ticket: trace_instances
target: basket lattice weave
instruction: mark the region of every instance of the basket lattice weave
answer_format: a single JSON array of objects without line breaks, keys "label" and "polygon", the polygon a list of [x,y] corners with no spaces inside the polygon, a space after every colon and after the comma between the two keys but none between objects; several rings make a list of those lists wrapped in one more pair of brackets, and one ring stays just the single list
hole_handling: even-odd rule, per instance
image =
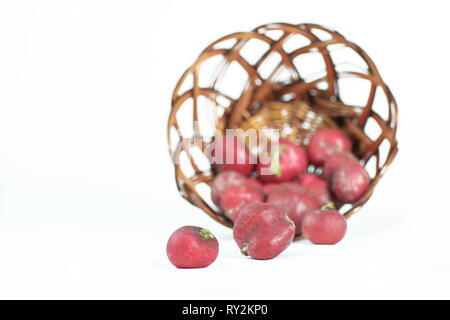
[{"label": "basket lattice weave", "polygon": [[[207,145],[211,141],[214,129],[223,132],[228,128],[256,129],[267,128],[279,128],[282,135],[301,145],[306,145],[312,133],[319,128],[337,126],[346,132],[353,141],[353,152],[366,167],[371,177],[371,183],[366,193],[357,203],[341,207],[340,211],[348,217],[358,211],[370,197],[376,185],[398,152],[396,136],[398,114],[396,101],[369,56],[359,47],[345,38],[339,33],[315,24],[302,24],[296,25],[280,23],[261,26],[250,32],[241,32],[228,35],[214,42],[203,51],[195,62],[182,76],[174,90],[172,98],[172,107],[168,123],[168,137],[171,156],[186,160],[175,163],[176,183],[183,197],[222,224],[232,227],[232,223],[212,204],[209,187],[216,173],[205,156]],[[201,139],[201,143],[194,148],[189,144],[194,138]]]}]

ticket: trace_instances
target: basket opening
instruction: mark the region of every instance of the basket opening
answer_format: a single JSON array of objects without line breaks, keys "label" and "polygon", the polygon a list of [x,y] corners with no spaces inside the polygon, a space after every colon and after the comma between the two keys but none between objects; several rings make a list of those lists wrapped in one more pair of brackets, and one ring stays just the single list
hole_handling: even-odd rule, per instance
[{"label": "basket opening", "polygon": [[254,65],[255,65],[268,50],[270,47],[270,45],[262,40],[258,39],[250,39],[250,40],[246,42],[245,46],[239,51],[240,56],[246,60],[249,64]]}]

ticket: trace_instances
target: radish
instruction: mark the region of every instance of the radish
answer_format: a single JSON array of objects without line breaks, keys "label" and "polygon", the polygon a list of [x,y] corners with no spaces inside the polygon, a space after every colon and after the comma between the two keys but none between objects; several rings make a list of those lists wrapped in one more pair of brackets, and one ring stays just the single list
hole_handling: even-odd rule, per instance
[{"label": "radish", "polygon": [[306,192],[306,188],[305,188],[294,182],[293,182],[289,181],[291,182],[284,182],[276,185],[272,187],[270,191],[268,192],[269,196],[272,192],[286,192],[290,191],[301,192]]},{"label": "radish", "polygon": [[337,169],[343,166],[348,165],[360,165],[358,159],[352,154],[347,152],[343,152],[341,153],[332,155],[328,157],[323,167],[322,174],[322,178],[326,180],[330,180],[331,176],[334,172]]},{"label": "radish", "polygon": [[243,208],[247,205],[251,203],[260,202],[264,202],[264,196],[260,189],[249,185],[244,186],[237,186],[229,188],[225,191],[220,201],[220,206],[223,211],[230,220],[235,221],[238,216]]},{"label": "radish", "polygon": [[302,227],[302,234],[314,244],[335,244],[341,240],[344,236],[347,228],[347,225],[345,217],[335,210],[329,210],[324,209],[320,210],[314,211],[305,216]]},{"label": "radish", "polygon": [[301,175],[299,180],[299,184],[304,187],[308,187],[309,185],[315,181],[316,181],[320,180],[319,176],[315,174],[311,173],[307,173],[302,175]]},{"label": "radish", "polygon": [[358,201],[363,195],[366,191],[370,183],[370,179],[368,174],[364,167],[363,167],[358,164],[353,164],[351,165],[345,165],[336,170],[332,175],[332,191],[338,200],[344,203],[354,203]]},{"label": "radish", "polygon": [[242,186],[248,184],[247,178],[243,175],[237,172],[231,171],[225,171],[221,172],[214,178],[211,189],[211,197],[213,202],[216,206],[220,207],[220,199],[225,191],[231,187],[238,186]]},{"label": "radish", "polygon": [[269,194],[274,187],[278,186],[278,184],[276,183],[266,183],[268,184],[264,184],[262,187],[263,190],[266,195]]},{"label": "radish", "polygon": [[218,255],[219,247],[218,241],[210,231],[201,227],[191,226],[185,226],[176,230],[170,237],[167,243],[166,250],[167,255],[171,263],[178,268],[201,268],[209,265],[214,262]]},{"label": "radish", "polygon": [[271,204],[265,203],[254,203],[245,207],[237,218],[233,228],[233,236],[242,254],[249,256],[255,259],[270,259],[278,255],[288,247],[292,243],[295,233],[295,228],[294,224],[289,218],[283,209]]},{"label": "radish", "polygon": [[267,199],[267,203],[275,205],[285,210],[291,220],[294,222],[295,226],[296,234],[301,234],[301,229],[302,223],[304,218],[307,213],[317,210],[321,207],[321,202],[315,197],[305,192],[300,192],[292,188],[283,190],[279,188],[277,190],[272,190]]},{"label": "radish", "polygon": [[305,171],[308,165],[308,161],[306,153],[301,147],[285,139],[280,139],[279,143],[278,150],[271,150],[271,159],[266,163],[262,163],[260,158],[257,168],[259,179],[262,183],[275,182],[283,182],[291,180],[296,176]]},{"label": "radish", "polygon": [[248,178],[247,180],[248,184],[261,190],[263,190],[263,185],[259,180],[252,178]]},{"label": "radish", "polygon": [[308,192],[312,195],[319,201],[321,205],[325,205],[331,202],[331,197],[329,185],[327,181],[320,179],[317,180],[312,182],[306,188]]},{"label": "radish", "polygon": [[309,159],[311,163],[317,166],[321,166],[325,163],[326,159],[330,156],[344,151],[349,152],[351,151],[352,145],[350,140],[341,130],[333,128],[326,128],[318,131],[312,136],[307,149]]},{"label": "radish", "polygon": [[255,158],[250,154],[246,147],[244,142],[239,139],[235,136],[225,136],[225,138],[219,138],[214,144],[214,148],[211,153],[212,158],[211,162],[218,167],[220,171],[235,171],[247,176],[252,172],[255,166],[256,162]]}]

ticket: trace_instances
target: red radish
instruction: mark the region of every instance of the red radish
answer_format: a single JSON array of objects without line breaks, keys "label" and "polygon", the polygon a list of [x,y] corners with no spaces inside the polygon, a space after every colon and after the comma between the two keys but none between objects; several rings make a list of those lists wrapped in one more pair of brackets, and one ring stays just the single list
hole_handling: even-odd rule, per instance
[{"label": "red radish", "polygon": [[279,185],[276,183],[266,183],[268,184],[264,184],[262,187],[263,190],[266,195],[270,193],[270,191],[275,187]]},{"label": "red radish", "polygon": [[326,128],[318,131],[312,136],[308,146],[308,154],[310,162],[317,166],[321,166],[325,163],[326,159],[330,156],[344,151],[346,152],[350,152],[352,147],[351,141],[341,130],[333,128]]},{"label": "red radish", "polygon": [[280,138],[278,150],[272,150],[271,153],[272,159],[267,162],[269,163],[258,162],[257,168],[259,179],[262,183],[275,182],[282,182],[291,180],[300,173],[304,172],[308,165],[308,159],[306,153],[301,147],[296,145],[288,140]]},{"label": "red radish", "polygon": [[320,179],[318,175],[310,173],[306,173],[301,176],[299,182],[302,187],[307,187],[312,183],[315,181],[321,180]]},{"label": "red radish", "polygon": [[264,202],[264,196],[262,192],[257,188],[249,185],[245,186],[240,186],[232,187],[225,191],[220,201],[220,206],[224,213],[230,220],[235,221],[238,216],[243,208],[247,205],[251,203],[260,202]]},{"label": "red radish", "polygon": [[291,220],[294,222],[296,234],[301,233],[301,228],[303,220],[306,214],[310,212],[314,211],[320,208],[321,204],[319,200],[315,197],[305,192],[300,192],[293,189],[287,190],[272,190],[267,199],[267,203],[273,204],[285,210]]},{"label": "red radish", "polygon": [[247,180],[248,184],[262,190],[263,188],[263,186],[261,182],[253,178],[248,178]]},{"label": "red radish", "polygon": [[225,136],[225,138],[220,138],[214,144],[214,148],[211,153],[212,159],[212,163],[217,165],[220,169],[220,171],[235,171],[247,176],[252,172],[257,161],[255,159],[249,152],[246,147],[244,142],[239,139],[235,136]]},{"label": "red radish", "polygon": [[171,263],[178,268],[201,268],[209,265],[214,262],[218,255],[219,246],[217,240],[209,230],[194,226],[184,226],[175,231],[170,237],[167,243],[166,249],[167,255]]},{"label": "red radish", "polygon": [[292,243],[295,233],[295,225],[289,218],[283,209],[271,204],[265,203],[254,203],[245,207],[234,223],[233,233],[234,239],[241,250],[242,254],[247,255],[255,259],[271,259],[278,255],[288,247]]},{"label": "red radish", "polygon": [[319,180],[314,181],[307,186],[307,191],[317,199],[318,199],[321,204],[321,205],[325,205],[331,202],[331,196],[330,194],[328,182],[321,179],[317,179]]},{"label": "red radish", "polygon": [[357,164],[342,166],[333,173],[332,178],[332,190],[337,199],[344,203],[355,203],[360,199],[367,189],[369,184],[370,180],[369,176],[365,168]]},{"label": "red radish", "polygon": [[282,182],[284,183],[277,184],[271,188],[270,192],[267,194],[271,194],[273,192],[286,192],[290,191],[301,192],[306,192],[306,188],[305,188],[294,182]]},{"label": "red radish", "polygon": [[321,209],[310,213],[306,215],[303,221],[302,230],[303,235],[314,244],[335,244],[341,240],[344,236],[347,228],[346,220],[345,217],[335,210],[325,210]]},{"label": "red radish", "polygon": [[322,175],[323,179],[327,180],[331,180],[331,176],[334,172],[334,171],[340,167],[347,165],[359,164],[358,160],[353,154],[345,152],[340,153],[332,155],[328,157],[323,167]]},{"label": "red radish", "polygon": [[212,200],[216,206],[220,207],[220,199],[225,191],[231,187],[238,186],[242,186],[248,184],[247,178],[241,174],[237,172],[231,171],[225,171],[219,173],[214,179],[212,185],[211,194]]}]

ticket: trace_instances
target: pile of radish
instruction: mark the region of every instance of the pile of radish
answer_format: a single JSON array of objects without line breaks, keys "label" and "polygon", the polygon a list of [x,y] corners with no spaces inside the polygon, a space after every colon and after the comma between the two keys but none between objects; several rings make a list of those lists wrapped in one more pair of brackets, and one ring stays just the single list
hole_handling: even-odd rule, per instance
[{"label": "pile of radish", "polygon": [[[314,244],[335,244],[343,238],[346,231],[346,219],[334,208],[333,203],[354,203],[361,199],[369,186],[370,180],[368,173],[351,152],[352,146],[350,139],[339,129],[329,128],[318,131],[311,137],[307,150],[287,140],[279,139],[278,160],[263,161],[255,161],[243,143],[235,137],[226,137],[220,142],[220,154],[213,154],[215,158],[223,160],[218,164],[213,163],[219,171],[212,184],[212,201],[228,219],[234,222],[233,232],[234,238],[242,253],[256,259],[270,259],[278,255],[289,246],[295,235],[301,234]],[[197,244],[198,254],[192,248],[190,255],[205,255]],[[231,149],[234,155],[233,162],[226,156]],[[202,240],[211,242],[211,234],[205,231],[209,238]],[[198,264],[190,267],[201,267],[206,265]],[[314,172],[309,172],[308,168],[315,168]],[[172,250],[167,247],[168,253]]]}]

